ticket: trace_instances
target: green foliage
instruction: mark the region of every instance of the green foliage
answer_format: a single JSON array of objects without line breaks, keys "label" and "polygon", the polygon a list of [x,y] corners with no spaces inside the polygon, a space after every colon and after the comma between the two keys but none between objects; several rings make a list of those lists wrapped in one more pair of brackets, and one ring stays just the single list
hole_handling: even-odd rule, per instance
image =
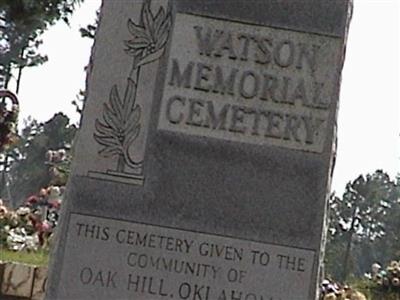
[{"label": "green foliage", "polygon": [[[91,24],[86,25],[86,27],[82,27],[79,29],[81,36],[81,37],[85,38],[94,39],[96,31],[98,27],[100,15],[100,10],[99,8],[96,12],[96,17],[93,23]],[[86,95],[86,91],[83,89],[81,89],[74,100],[73,99],[72,104],[75,108],[77,113],[78,112],[81,116],[83,109]],[[89,66],[89,65],[85,67],[86,72],[90,67]]]},{"label": "green foliage", "polygon": [[94,39],[95,35],[99,22],[100,11],[99,8],[96,12],[96,17],[93,23],[91,24],[86,25],[86,27],[82,27],[79,29],[81,36],[85,38]]},{"label": "green foliage", "polygon": [[20,71],[25,67],[37,66],[47,61],[47,56],[39,53],[38,48],[42,42],[40,35],[47,29],[57,21],[61,19],[68,23],[68,20],[77,4],[84,0],[0,0],[0,70],[2,74],[5,88],[8,85],[13,69],[19,69],[17,81],[17,92],[18,90],[20,75]]},{"label": "green foliage", "polygon": [[[57,113],[47,122],[40,124],[34,120],[30,121],[23,130],[20,141],[16,147],[18,154],[18,160],[11,166],[10,173],[11,192],[12,198],[19,202],[28,196],[35,193],[41,188],[49,185],[52,180],[52,175],[49,171],[49,165],[46,164],[46,154],[48,150],[66,149],[70,149],[76,130],[75,126],[69,124],[69,118],[65,115],[61,113]],[[69,165],[62,167],[69,170]]]},{"label": "green foliage", "polygon": [[[382,245],[384,249],[396,249],[393,256],[394,257],[400,258],[400,174],[396,180],[396,186],[397,190],[396,193],[398,198],[397,203],[393,204],[388,212],[386,226],[386,233],[385,244],[387,245]],[[391,254],[387,254],[387,256],[389,255]]]},{"label": "green foliage", "polygon": [[116,84],[113,86],[110,93],[110,104],[104,104],[104,114],[103,112],[104,121],[100,121],[97,119],[95,124],[96,130],[94,137],[99,144],[104,147],[100,150],[99,154],[105,157],[109,157],[115,155],[123,155],[128,149],[133,140],[137,139],[140,129],[140,119],[141,111],[140,106],[136,105],[134,97],[136,93],[136,84],[129,78],[127,91],[123,99],[120,98]]},{"label": "green foliage", "polygon": [[352,268],[352,274],[361,275],[369,270],[372,263],[378,261],[383,263],[393,258],[399,248],[400,223],[399,219],[400,213],[400,191],[398,183],[390,179],[388,175],[379,169],[375,173],[364,176],[360,175],[356,180],[347,184],[345,192],[341,198],[333,194],[330,199],[330,234],[327,247],[327,272],[341,280],[345,280]]},{"label": "green foliage", "polygon": [[84,102],[85,100],[86,93],[84,89],[83,91],[82,88],[76,96],[75,100],[74,100],[71,102],[72,104],[75,108],[76,112],[82,115]]}]

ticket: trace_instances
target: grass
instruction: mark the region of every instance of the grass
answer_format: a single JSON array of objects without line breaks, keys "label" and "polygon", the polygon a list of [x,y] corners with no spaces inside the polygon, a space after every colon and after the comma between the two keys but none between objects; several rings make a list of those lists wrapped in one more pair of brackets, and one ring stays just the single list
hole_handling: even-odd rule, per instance
[{"label": "grass", "polygon": [[24,251],[16,252],[8,250],[9,249],[0,248],[0,261],[7,262],[17,262],[31,265],[42,266],[46,266],[48,263],[49,255],[48,251],[44,250],[39,250],[35,252],[30,252]]},{"label": "grass", "polygon": [[400,293],[396,292],[391,292],[377,289],[374,283],[373,284],[370,280],[364,279],[355,279],[350,282],[351,287],[363,293],[364,293],[368,300],[400,300]]}]

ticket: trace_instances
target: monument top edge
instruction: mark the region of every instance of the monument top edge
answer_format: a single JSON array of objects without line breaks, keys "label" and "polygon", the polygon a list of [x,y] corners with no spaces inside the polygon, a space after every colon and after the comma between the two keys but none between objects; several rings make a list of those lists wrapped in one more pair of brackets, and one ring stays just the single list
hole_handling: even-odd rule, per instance
[{"label": "monument top edge", "polygon": [[262,0],[230,1],[228,6],[225,1],[217,0],[172,0],[178,12],[182,12],[218,18],[228,19],[249,24],[268,26],[335,37],[345,37],[348,23],[348,19],[351,15],[352,7],[352,0],[299,0],[292,1],[286,0]]}]

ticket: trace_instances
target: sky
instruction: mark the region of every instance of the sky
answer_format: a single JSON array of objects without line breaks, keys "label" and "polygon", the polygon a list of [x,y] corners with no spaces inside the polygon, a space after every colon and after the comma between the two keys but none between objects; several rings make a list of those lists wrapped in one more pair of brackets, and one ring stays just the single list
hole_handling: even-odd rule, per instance
[{"label": "sky", "polygon": [[[393,178],[400,173],[400,28],[400,0],[354,0],[354,12],[349,34],[345,64],[343,69],[338,122],[338,140],[337,159],[331,188],[338,194],[342,193],[347,182],[355,179],[361,174],[373,173],[376,169],[382,169]],[[74,123],[78,122],[79,117],[72,103],[80,89],[84,89],[85,81],[84,67],[88,63],[92,41],[80,37],[79,28],[93,22],[96,10],[100,5],[100,0],[87,0],[74,13],[69,27],[61,21],[49,29],[43,36],[42,52],[48,55],[49,61],[41,66],[24,70],[19,94],[20,104],[20,121],[21,127],[25,118],[31,116],[40,121],[47,121],[57,112],[61,111],[68,115]]]}]

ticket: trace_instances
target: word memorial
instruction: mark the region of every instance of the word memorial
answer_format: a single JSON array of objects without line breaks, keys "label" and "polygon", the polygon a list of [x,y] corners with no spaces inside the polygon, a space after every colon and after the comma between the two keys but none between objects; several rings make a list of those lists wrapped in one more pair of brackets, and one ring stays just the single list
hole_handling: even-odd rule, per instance
[{"label": "word memorial", "polygon": [[[234,22],[221,21],[188,15],[178,14],[175,21],[176,25],[172,38],[171,58],[169,64],[159,128],[229,140],[261,144],[270,144],[309,151],[321,152],[323,147],[326,134],[331,97],[334,92],[334,74],[324,67],[325,64],[333,64],[334,55],[340,48],[340,41],[307,34],[289,33],[283,30],[240,25]],[[180,53],[181,48],[185,49],[185,56]],[[186,24],[193,24],[189,29]],[[188,44],[188,39],[194,39]]]},{"label": "word memorial", "polygon": [[259,0],[137,0],[133,1],[103,1],[88,71],[86,101],[74,153],[74,160],[50,264],[46,296],[48,300],[86,299],[185,300],[317,300],[326,231],[326,210],[335,155],[336,127],[341,74],[352,5],[350,0],[291,1]]}]

